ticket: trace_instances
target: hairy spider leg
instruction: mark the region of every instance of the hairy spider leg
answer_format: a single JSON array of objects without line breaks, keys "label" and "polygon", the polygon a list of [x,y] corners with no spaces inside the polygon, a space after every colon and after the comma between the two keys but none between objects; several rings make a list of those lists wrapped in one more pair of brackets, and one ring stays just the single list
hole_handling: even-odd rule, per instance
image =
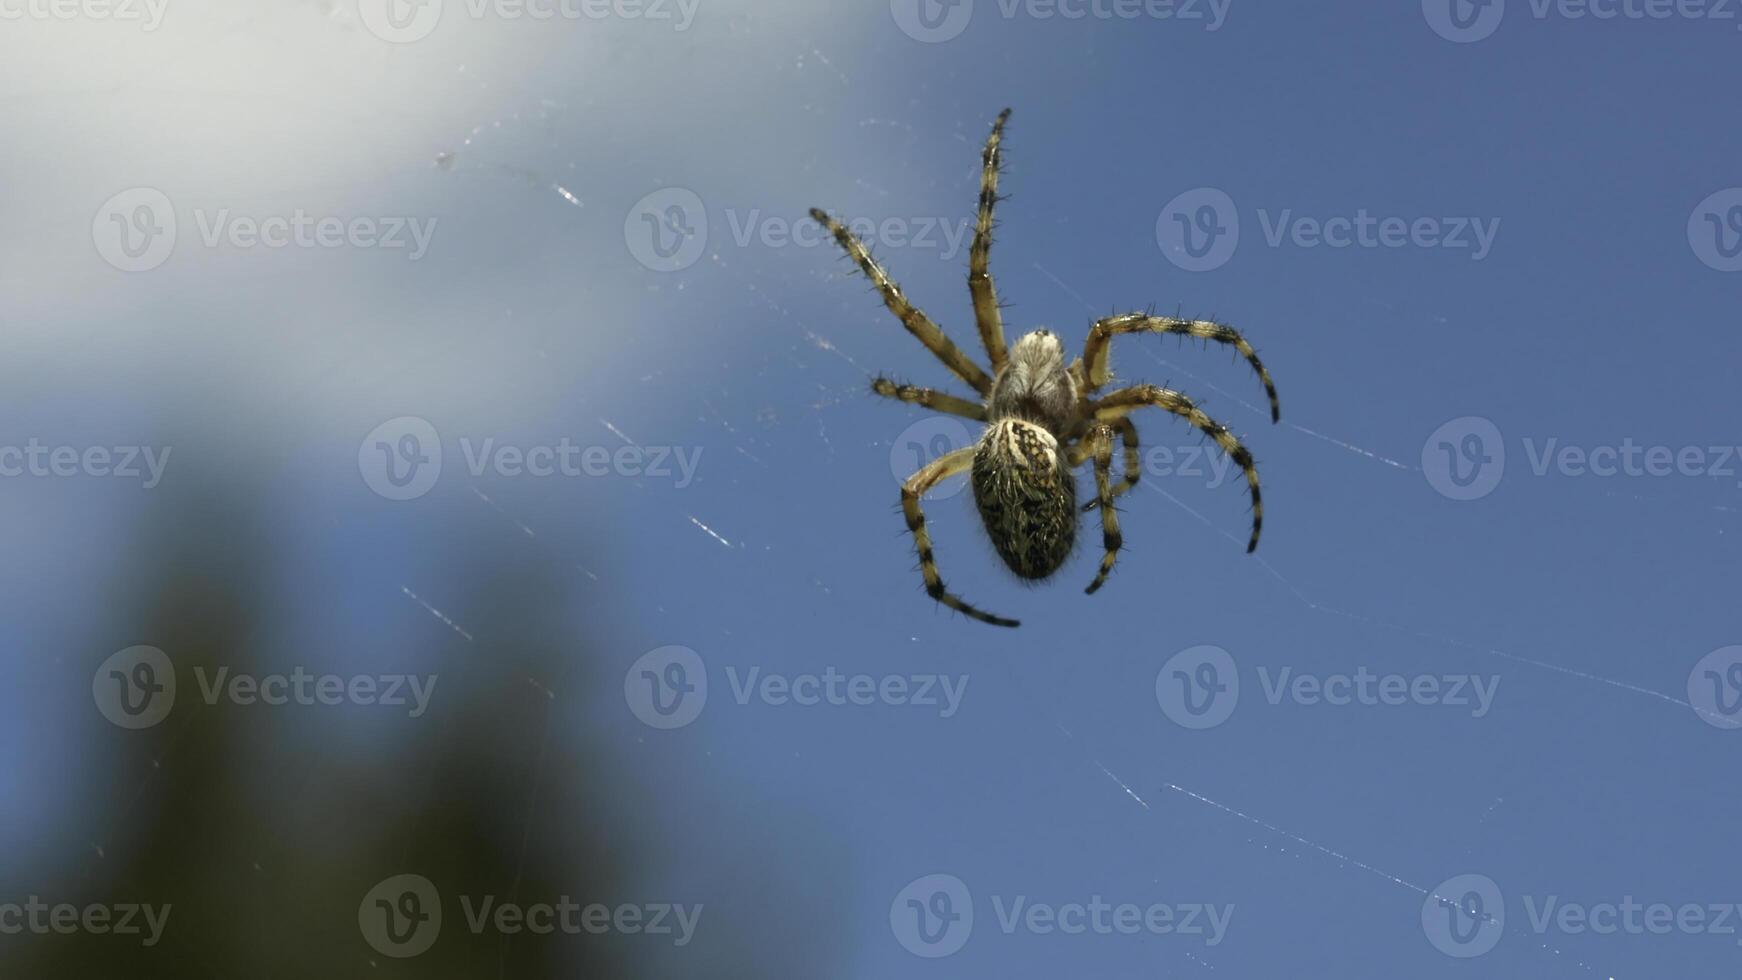
[{"label": "hairy spider leg", "polygon": [[912,475],[903,486],[901,495],[903,511],[909,529],[913,534],[927,594],[935,600],[976,620],[998,626],[1017,627],[1020,621],[1003,618],[980,610],[949,592],[938,571],[921,503],[922,495],[943,479],[967,471],[973,463],[975,447],[969,446],[941,456]]},{"label": "hairy spider leg", "polygon": [[1002,132],[1012,110],[1007,108],[998,115],[983,151],[983,165],[976,228],[970,254],[969,286],[980,337],[994,373],[1002,368],[1006,360],[1006,342],[994,282],[989,270],[989,256],[992,244],[993,212],[998,200],[998,182],[1001,170],[1001,152]]},{"label": "hairy spider leg", "polygon": [[900,320],[904,327],[936,356],[954,373],[983,396],[991,390],[990,377],[948,338],[937,324],[905,297],[900,288],[874,259],[864,245],[845,226],[822,210],[813,208],[810,212],[811,217],[823,225],[876,287],[889,310]]},{"label": "hairy spider leg", "polygon": [[982,422],[988,420],[984,405],[963,399],[935,389],[899,384],[880,376],[872,380],[872,391],[879,395],[942,412]]},{"label": "hairy spider leg", "polygon": [[1145,332],[1179,334],[1232,345],[1242,354],[1257,373],[1268,395],[1273,423],[1280,420],[1279,400],[1273,382],[1254,349],[1236,329],[1215,322],[1150,316],[1142,313],[1128,313],[1100,320],[1092,326],[1085,344],[1084,357],[1090,390],[1097,390],[1110,383],[1109,349],[1112,336],[1123,334]]},{"label": "hairy spider leg", "polygon": [[1111,421],[1144,407],[1158,407],[1183,418],[1213,439],[1229,458],[1242,468],[1249,485],[1252,507],[1252,529],[1247,552],[1253,552],[1257,546],[1263,522],[1263,508],[1258,474],[1251,455],[1227,427],[1209,417],[1187,396],[1179,392],[1152,385],[1138,385],[1113,392],[1089,405],[1090,414],[1096,421]]}]

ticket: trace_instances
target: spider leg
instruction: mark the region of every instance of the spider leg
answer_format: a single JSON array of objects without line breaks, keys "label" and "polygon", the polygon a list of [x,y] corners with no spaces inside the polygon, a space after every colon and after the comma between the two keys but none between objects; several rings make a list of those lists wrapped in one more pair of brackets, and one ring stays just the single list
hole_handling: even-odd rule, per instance
[{"label": "spider leg", "polygon": [[1232,345],[1242,354],[1257,373],[1268,395],[1273,423],[1280,420],[1280,407],[1274,384],[1256,352],[1240,333],[1232,327],[1208,321],[1155,317],[1140,313],[1130,313],[1102,319],[1093,325],[1086,341],[1084,355],[1091,390],[1097,390],[1110,382],[1109,352],[1111,337],[1120,334],[1146,332],[1181,334]]},{"label": "spider leg", "polygon": [[1188,396],[1173,390],[1151,385],[1138,385],[1113,392],[1089,404],[1088,410],[1094,420],[1109,422],[1144,407],[1158,407],[1183,418],[1216,441],[1219,447],[1243,470],[1249,485],[1253,515],[1252,530],[1247,552],[1255,551],[1259,538],[1263,520],[1262,502],[1258,475],[1251,454],[1226,427],[1202,412]]},{"label": "spider leg", "polygon": [[992,243],[993,212],[998,199],[997,189],[1001,166],[1001,150],[1002,132],[1011,110],[1007,108],[997,117],[983,152],[983,167],[975,236],[971,247],[969,283],[978,330],[994,374],[1006,363],[1006,342],[994,283],[989,270],[989,255]]},{"label": "spider leg", "polygon": [[1084,592],[1092,595],[1103,585],[1115,565],[1118,553],[1122,546],[1122,535],[1113,501],[1113,492],[1110,487],[1112,436],[1112,425],[1098,425],[1092,430],[1094,469],[1097,491],[1097,503],[1100,509],[1103,531],[1104,554],[1097,575]]},{"label": "spider leg", "polygon": [[[1122,439],[1124,454],[1125,474],[1121,482],[1114,486],[1111,496],[1115,499],[1132,489],[1140,480],[1142,472],[1138,435],[1135,425],[1128,417],[1121,417],[1109,423],[1119,432]],[[1099,500],[1092,500],[1081,508],[1084,513],[1099,506]]]},{"label": "spider leg", "polygon": [[927,593],[935,600],[976,620],[998,626],[1017,627],[1019,621],[1002,618],[979,610],[949,592],[939,574],[921,506],[921,496],[941,480],[969,469],[973,463],[975,447],[969,446],[941,456],[909,477],[902,487],[902,505],[908,528],[913,534]]},{"label": "spider leg", "polygon": [[990,392],[991,382],[987,374],[954,344],[934,321],[911,303],[858,239],[845,226],[822,210],[813,208],[810,212],[812,218],[825,226],[838,243],[858,265],[879,291],[888,309],[902,322],[903,326],[959,377],[983,395]]},{"label": "spider leg", "polygon": [[934,389],[900,384],[878,376],[872,383],[872,391],[879,395],[922,406],[934,410],[983,422],[987,420],[986,410],[982,404],[957,397]]}]

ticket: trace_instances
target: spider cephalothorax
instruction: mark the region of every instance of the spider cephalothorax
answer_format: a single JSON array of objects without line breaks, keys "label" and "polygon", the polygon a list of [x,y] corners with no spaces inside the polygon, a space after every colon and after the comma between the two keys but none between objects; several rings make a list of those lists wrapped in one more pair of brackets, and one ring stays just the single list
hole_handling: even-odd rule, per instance
[{"label": "spider cephalothorax", "polygon": [[[981,342],[992,364],[990,375],[957,347],[927,315],[912,304],[851,232],[819,208],[811,211],[876,286],[889,310],[960,379],[976,389],[978,401],[875,378],[873,392],[988,424],[975,445],[943,455],[911,476],[902,487],[902,509],[915,540],[927,593],[937,601],[980,621],[1013,628],[1018,622],[978,610],[950,592],[939,575],[920,500],[926,491],[946,478],[971,469],[974,498],[989,538],[1009,568],[1024,579],[1041,580],[1058,570],[1073,548],[1078,511],[1073,469],[1092,459],[1097,493],[1083,510],[1100,509],[1104,554],[1097,575],[1085,591],[1097,592],[1112,570],[1123,541],[1113,501],[1137,483],[1141,475],[1137,430],[1129,415],[1141,407],[1157,407],[1181,417],[1212,439],[1245,472],[1254,512],[1248,552],[1256,548],[1263,521],[1262,498],[1252,456],[1226,427],[1208,417],[1184,393],[1149,385],[1136,385],[1093,397],[1112,381],[1108,350],[1113,335],[1144,332],[1173,333],[1231,345],[1251,364],[1267,390],[1273,422],[1281,417],[1275,387],[1253,348],[1235,329],[1221,324],[1129,313],[1099,320],[1090,330],[1082,357],[1066,366],[1063,344],[1047,330],[1032,331],[1007,350],[1001,314],[989,268],[992,216],[997,194],[1002,134],[1010,109],[997,118],[984,151],[978,218],[970,258],[969,284]],[[1125,477],[1115,486],[1110,478],[1113,438],[1118,437],[1124,450]]]}]

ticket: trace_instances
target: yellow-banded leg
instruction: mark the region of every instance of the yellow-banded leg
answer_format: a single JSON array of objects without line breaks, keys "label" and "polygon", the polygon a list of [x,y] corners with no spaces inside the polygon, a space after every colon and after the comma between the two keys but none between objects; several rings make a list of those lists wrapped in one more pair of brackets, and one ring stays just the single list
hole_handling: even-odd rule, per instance
[{"label": "yellow-banded leg", "polygon": [[998,183],[1001,167],[1001,149],[1002,133],[1011,111],[1008,107],[997,117],[983,152],[983,170],[979,197],[976,230],[970,253],[969,285],[979,333],[994,375],[1006,362],[1006,342],[994,283],[989,270],[989,255],[992,242],[993,214],[998,198]]},{"label": "yellow-banded leg", "polygon": [[882,377],[876,377],[872,383],[872,390],[876,394],[946,413],[984,422],[987,418],[984,406],[980,403],[967,400],[934,389],[898,384]]},{"label": "yellow-banded leg", "polygon": [[841,223],[820,209],[811,209],[810,216],[822,224],[874,284],[888,309],[902,322],[903,326],[945,364],[954,373],[983,395],[990,391],[991,381],[987,374],[953,343],[943,332],[939,326],[905,297],[900,288],[871,256],[865,246]]},{"label": "yellow-banded leg", "polygon": [[1232,345],[1242,354],[1259,376],[1268,396],[1273,422],[1280,420],[1279,400],[1274,384],[1256,352],[1238,331],[1231,327],[1209,321],[1191,320],[1152,316],[1141,313],[1130,313],[1104,319],[1093,325],[1085,345],[1084,358],[1091,390],[1097,390],[1110,382],[1109,349],[1112,336],[1121,334],[1147,332],[1179,334]]},{"label": "yellow-banded leg", "polygon": [[927,594],[935,600],[976,620],[998,626],[1017,627],[1018,621],[999,617],[977,609],[948,591],[938,572],[930,538],[921,504],[921,497],[941,480],[968,470],[973,464],[975,447],[969,446],[941,456],[912,475],[902,487],[902,506],[907,525],[914,537]]},{"label": "yellow-banded leg", "polygon": [[1118,553],[1122,546],[1122,536],[1113,502],[1110,478],[1113,434],[1111,425],[1097,425],[1091,432],[1089,438],[1093,444],[1094,471],[1097,489],[1097,504],[1100,510],[1103,529],[1104,554],[1097,575],[1085,590],[1086,594],[1093,594],[1103,585],[1115,565]]},{"label": "yellow-banded leg", "polygon": [[[1115,499],[1127,492],[1139,482],[1142,472],[1138,434],[1135,424],[1128,418],[1122,417],[1109,423],[1120,433],[1123,445],[1125,472],[1121,482],[1114,486],[1111,496]],[[1083,506],[1082,510],[1086,512],[1099,506],[1099,500],[1092,500]]]},{"label": "yellow-banded leg", "polygon": [[1113,392],[1089,405],[1091,414],[1095,420],[1111,422],[1143,407],[1158,407],[1181,417],[1212,438],[1231,460],[1242,468],[1248,482],[1252,505],[1253,521],[1248,553],[1256,549],[1262,527],[1263,512],[1259,478],[1251,455],[1227,427],[1207,416],[1188,396],[1176,391],[1151,385],[1139,385]]}]

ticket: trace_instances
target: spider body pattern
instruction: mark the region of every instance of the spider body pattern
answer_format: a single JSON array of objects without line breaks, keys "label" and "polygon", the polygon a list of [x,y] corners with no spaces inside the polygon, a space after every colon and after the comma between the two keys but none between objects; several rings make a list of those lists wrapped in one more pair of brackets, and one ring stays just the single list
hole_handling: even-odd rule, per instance
[{"label": "spider body pattern", "polygon": [[[1003,131],[1011,112],[1007,108],[997,118],[983,152],[981,192],[970,260],[969,287],[981,344],[990,362],[990,373],[957,347],[933,320],[911,302],[847,227],[820,209],[810,211],[870,280],[893,315],[958,378],[976,391],[973,399],[875,377],[871,386],[876,394],[986,424],[976,444],[942,455],[905,480],[901,491],[901,508],[917,549],[923,581],[929,597],[976,620],[1013,628],[1020,622],[982,611],[951,592],[940,577],[921,501],[926,492],[946,478],[969,472],[975,504],[989,539],[1008,568],[1022,579],[1040,582],[1057,571],[1073,551],[1079,513],[1098,509],[1102,530],[1103,559],[1086,593],[1096,593],[1113,571],[1123,540],[1114,501],[1139,483],[1142,471],[1137,428],[1130,416],[1141,408],[1157,407],[1179,417],[1213,440],[1244,473],[1252,503],[1252,529],[1247,551],[1256,549],[1263,522],[1262,496],[1253,457],[1227,427],[1206,415],[1185,393],[1144,383],[1103,393],[1112,380],[1110,349],[1112,337],[1135,333],[1174,334],[1232,346],[1251,366],[1267,391],[1273,423],[1281,418],[1276,389],[1256,352],[1237,330],[1219,323],[1128,313],[1102,319],[1091,326],[1082,356],[1068,363],[1060,338],[1043,328],[1027,333],[1007,348],[1000,308],[989,265],[994,208],[998,201]],[[1074,471],[1085,462],[1093,462],[1096,497],[1079,509]],[[1112,477],[1114,441],[1123,451],[1123,476],[1116,484]]]}]

